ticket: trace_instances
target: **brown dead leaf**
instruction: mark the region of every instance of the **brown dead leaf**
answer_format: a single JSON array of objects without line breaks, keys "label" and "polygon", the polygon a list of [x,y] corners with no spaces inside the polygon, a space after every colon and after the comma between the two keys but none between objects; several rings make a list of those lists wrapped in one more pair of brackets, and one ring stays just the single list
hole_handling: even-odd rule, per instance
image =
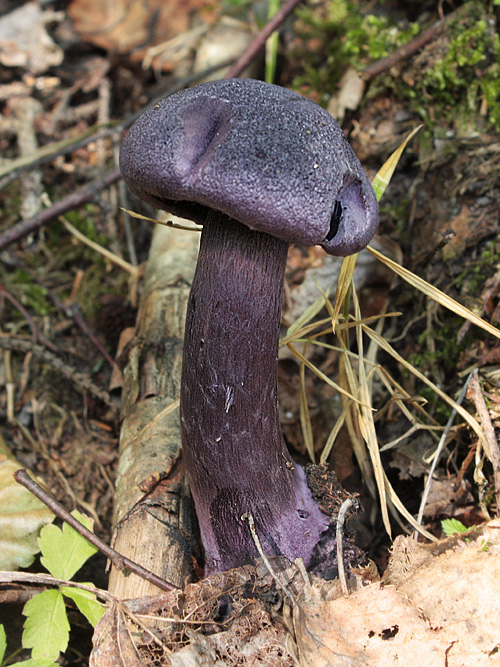
[{"label": "brown dead leaf", "polygon": [[273,566],[295,596],[291,625],[289,607],[282,608],[284,594],[261,563],[257,567],[247,566],[209,577],[184,589],[157,596],[128,601],[121,607],[115,606],[104,616],[96,629],[91,667],[158,664],[188,667],[199,665],[243,665],[251,667],[386,667],[391,664],[411,667],[489,667],[499,664],[500,632],[500,519],[460,535],[425,546],[403,536],[395,541],[390,564],[382,582],[367,583],[367,578],[359,575],[349,581],[352,594],[343,598],[338,579],[330,582],[312,576],[312,585],[301,576],[299,570],[284,559],[272,559]]},{"label": "brown dead leaf", "polygon": [[191,12],[200,9],[208,3],[202,0],[74,0],[70,4],[68,12],[73,21],[75,30],[84,40],[107,50],[118,53],[127,53],[135,49],[141,49],[137,56],[141,59],[145,48],[153,46],[187,30]]},{"label": "brown dead leaf", "polygon": [[350,66],[343,75],[338,86],[338,90],[331,98],[327,107],[328,112],[341,124],[345,117],[347,110],[353,111],[357,109],[363,97],[366,85],[364,81],[355,68]]},{"label": "brown dead leaf", "polygon": [[[150,596],[128,601],[120,607],[112,607],[100,621],[94,634],[94,646],[90,667],[134,667],[160,664],[187,667],[199,665],[244,665],[248,667],[296,667],[294,639],[286,626],[271,609],[281,607],[281,593],[276,590],[275,582],[266,570],[261,572],[251,565],[209,577],[184,589],[157,596]],[[290,577],[296,572],[296,568],[288,566],[283,576]],[[280,570],[280,559],[273,559],[275,568]]]},{"label": "brown dead leaf", "polygon": [[[320,295],[320,289],[325,292],[329,291],[332,299],[338,277],[342,258],[326,255],[323,250],[317,248],[305,258],[299,250],[292,246],[287,264],[288,270],[296,274],[299,270],[304,279],[298,284],[290,285],[286,295],[286,301],[282,316],[284,324],[288,326],[304,313],[307,308],[316,301]],[[354,280],[357,290],[370,289],[375,285],[383,288],[386,295],[394,279],[394,274],[371,256],[369,252],[361,252],[358,257],[354,271]],[[401,261],[401,248],[387,236],[375,236],[371,245],[396,261]],[[287,356],[286,349],[282,348],[279,356]]]},{"label": "brown dead leaf", "polygon": [[300,609],[295,611],[294,620],[301,665],[320,667],[384,667],[394,664],[410,667],[474,667],[499,664],[500,631],[498,620],[500,613],[500,520],[461,535],[430,545],[419,545],[409,538],[396,539],[390,564],[381,585],[377,583],[359,589],[346,598],[339,596],[338,587],[318,581],[299,599]]},{"label": "brown dead leaf", "polygon": [[456,516],[457,510],[473,500],[468,483],[462,479],[457,488],[457,481],[455,476],[448,478],[445,474],[435,473],[432,482],[425,507],[424,516],[434,518],[440,515]]},{"label": "brown dead leaf", "polygon": [[134,643],[131,636],[130,625],[121,605],[115,603],[106,613],[96,627],[93,639],[94,648],[91,654],[89,662],[90,667],[140,667],[144,664],[139,657]]},{"label": "brown dead leaf", "polygon": [[399,664],[408,667],[425,665],[429,667],[439,664],[432,659],[439,647],[439,639],[433,636],[429,623],[405,596],[392,587],[381,588],[379,584],[372,584],[346,598],[340,597],[332,602],[323,602],[316,597],[303,604],[303,619],[297,619],[295,624],[301,665],[314,665],[318,667],[386,667],[391,664]]}]

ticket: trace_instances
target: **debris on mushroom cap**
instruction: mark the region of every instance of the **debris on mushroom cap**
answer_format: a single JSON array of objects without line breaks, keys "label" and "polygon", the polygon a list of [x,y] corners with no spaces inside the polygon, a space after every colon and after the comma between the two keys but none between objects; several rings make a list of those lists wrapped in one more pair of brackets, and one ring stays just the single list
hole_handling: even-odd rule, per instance
[{"label": "debris on mushroom cap", "polygon": [[310,100],[292,91],[256,80],[228,79],[199,85],[166,98],[146,111],[132,126],[123,143],[120,160],[122,174],[130,189],[143,199],[160,208],[203,223],[208,209],[217,210],[257,230],[303,245],[320,245],[330,254],[345,255],[357,252],[367,245],[375,232],[378,216],[378,207],[374,191],[360,163],[335,120],[326,111]]}]

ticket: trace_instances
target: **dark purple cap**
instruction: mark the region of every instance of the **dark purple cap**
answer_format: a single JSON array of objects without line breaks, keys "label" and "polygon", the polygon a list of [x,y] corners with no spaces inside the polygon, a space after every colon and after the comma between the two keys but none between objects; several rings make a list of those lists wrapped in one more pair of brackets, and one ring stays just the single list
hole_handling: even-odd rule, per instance
[{"label": "dark purple cap", "polygon": [[256,80],[228,79],[203,84],[172,95],[145,111],[133,125],[123,141],[119,165],[126,183],[135,194],[157,207],[203,224],[208,209],[219,211],[255,229],[301,245],[320,245],[331,255],[347,255],[359,251],[369,243],[376,229],[378,209],[375,193],[361,165],[340,128],[329,113],[310,100],[290,90]]}]

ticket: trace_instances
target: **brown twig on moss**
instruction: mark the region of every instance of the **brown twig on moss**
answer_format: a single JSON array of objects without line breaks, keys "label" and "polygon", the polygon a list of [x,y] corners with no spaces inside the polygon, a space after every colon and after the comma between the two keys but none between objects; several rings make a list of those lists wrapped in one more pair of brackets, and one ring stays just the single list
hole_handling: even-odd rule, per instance
[{"label": "brown twig on moss", "polygon": [[105,176],[93,181],[79,190],[66,197],[34,216],[18,223],[0,234],[0,250],[2,250],[14,242],[22,238],[51,221],[60,215],[89,202],[100,192],[119,180],[121,176],[119,169],[114,169]]},{"label": "brown twig on moss", "polygon": [[32,317],[24,307],[6,288],[3,284],[0,284],[0,295],[7,299],[19,312],[24,318],[28,324],[31,330],[34,344],[38,342],[38,341],[55,352],[56,348],[51,342],[41,335]]},{"label": "brown twig on moss", "polygon": [[363,79],[368,80],[387,70],[405,60],[417,52],[436,37],[449,21],[451,16],[456,14],[454,12],[444,18],[439,20],[421,33],[414,39],[398,48],[394,52],[370,65],[363,69],[360,73]]},{"label": "brown twig on moss", "polygon": [[27,489],[40,500],[57,516],[66,522],[98,549],[108,558],[109,558],[115,567],[120,570],[127,569],[152,583],[162,590],[169,591],[177,589],[177,587],[120,554],[108,545],[74,517],[47,492],[34,481],[25,470],[22,469],[15,472],[13,476],[16,481]]},{"label": "brown twig on moss", "polygon": [[[69,305],[64,303],[56,294],[40,281],[33,271],[22,262],[12,251],[10,255],[10,260],[16,267],[29,274],[34,283],[41,287],[45,292],[56,308],[62,312],[67,319],[72,319],[75,323],[109,364],[113,367],[115,363],[113,359],[109,353],[92,331],[83,316],[77,304],[73,303]],[[42,343],[48,346],[49,341],[40,340]]]}]

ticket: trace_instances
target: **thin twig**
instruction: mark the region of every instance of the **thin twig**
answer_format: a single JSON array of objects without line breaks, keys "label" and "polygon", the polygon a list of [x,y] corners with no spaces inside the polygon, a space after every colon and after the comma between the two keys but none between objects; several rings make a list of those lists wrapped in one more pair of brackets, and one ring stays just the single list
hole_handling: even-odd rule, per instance
[{"label": "thin twig", "polygon": [[6,288],[3,284],[0,284],[0,295],[7,299],[11,303],[13,307],[17,309],[27,322],[31,330],[34,344],[39,340],[54,351],[56,350],[55,346],[47,340],[40,336],[36,325],[33,319],[24,307]]},{"label": "thin twig", "polygon": [[273,569],[269,561],[262,548],[259,537],[258,537],[255,526],[254,519],[251,513],[246,513],[241,516],[242,521],[248,521],[249,527],[253,540],[258,552],[262,559],[267,569],[274,580],[278,588],[284,592],[291,602],[294,608],[298,606],[298,604],[294,597],[283,581],[282,582]]},{"label": "thin twig", "polygon": [[[14,160],[10,163],[0,168],[0,190],[5,187],[22,173],[53,161],[57,157],[67,155],[86,146],[91,143],[121,134],[126,129],[141,115],[144,109],[142,108],[138,111],[129,115],[121,122],[113,122],[104,127],[100,125],[94,126],[81,134],[77,140],[64,140],[55,142],[36,151],[34,159],[26,156]],[[163,98],[181,90],[190,85],[234,63],[235,57],[220,62],[212,66],[183,78],[173,86],[157,95],[150,101],[149,106],[153,105]]]},{"label": "thin twig", "polygon": [[0,234],[0,250],[2,250],[14,242],[26,236],[54,219],[60,215],[89,202],[101,191],[105,189],[120,179],[121,175],[119,169],[114,169],[105,176],[94,181],[42,211],[37,215],[20,222]]},{"label": "thin twig", "polygon": [[[417,523],[421,525],[422,524],[424,512],[433,478],[434,473],[443,450],[450,430],[457,414],[455,408],[453,408],[436,450],[428,476],[427,482],[423,493],[417,519]],[[472,376],[472,372],[468,377],[457,399],[456,403],[460,406],[466,395],[468,385]],[[414,538],[416,540],[419,532],[415,531]]]},{"label": "thin twig", "polygon": [[343,556],[343,532],[346,514],[348,509],[354,504],[353,498],[347,498],[342,504],[338,514],[336,528],[336,537],[337,561],[339,576],[341,587],[344,597],[348,597],[349,594]]},{"label": "thin twig", "polygon": [[127,569],[148,581],[159,588],[166,591],[176,590],[177,587],[122,555],[113,549],[82,524],[74,517],[47,492],[41,487],[30,477],[26,471],[21,469],[15,472],[13,476],[15,480],[26,488],[41,501],[57,516],[66,522],[98,549],[110,560],[117,569],[122,570]]},{"label": "thin twig", "polygon": [[94,586],[73,581],[56,578],[49,574],[25,572],[5,571],[0,571],[0,584],[16,583],[20,583],[24,584],[29,583],[48,586],[65,586],[84,590],[93,593],[97,597],[110,602],[120,602],[117,598],[107,591]]},{"label": "thin twig", "polygon": [[288,0],[274,16],[262,29],[257,35],[249,46],[242,55],[231,68],[225,78],[231,78],[238,77],[248,66],[257,55],[273,32],[279,28],[284,21],[294,10],[302,0]]},{"label": "thin twig", "polygon": [[11,350],[26,352],[31,352],[37,357],[48,364],[81,387],[101,400],[110,407],[117,410],[117,405],[112,399],[108,392],[102,389],[92,382],[88,375],[81,373],[54,354],[42,346],[34,343],[28,339],[13,338],[1,335],[0,338],[0,349]]},{"label": "thin twig", "polygon": [[467,398],[472,399],[474,403],[489,446],[489,451],[486,453],[492,465],[493,469],[496,503],[497,507],[496,512],[496,517],[500,516],[500,451],[493,424],[484,397],[478,378],[478,370],[476,369],[472,372],[472,376],[468,384]]},{"label": "thin twig", "polygon": [[361,75],[364,79],[370,79],[387,70],[413,55],[421,49],[435,37],[455,13],[455,12],[436,22],[417,36],[415,39],[403,45],[387,56],[379,60],[362,70]]},{"label": "thin twig", "polygon": [[[65,304],[56,294],[40,281],[34,272],[28,267],[11,251],[9,257],[10,261],[17,267],[29,274],[34,283],[42,287],[56,308],[62,312],[66,318],[72,319],[75,323],[112,367],[116,364],[106,349],[92,331],[83,316],[77,304],[73,303],[70,305]],[[41,341],[47,346],[48,341]]]}]

